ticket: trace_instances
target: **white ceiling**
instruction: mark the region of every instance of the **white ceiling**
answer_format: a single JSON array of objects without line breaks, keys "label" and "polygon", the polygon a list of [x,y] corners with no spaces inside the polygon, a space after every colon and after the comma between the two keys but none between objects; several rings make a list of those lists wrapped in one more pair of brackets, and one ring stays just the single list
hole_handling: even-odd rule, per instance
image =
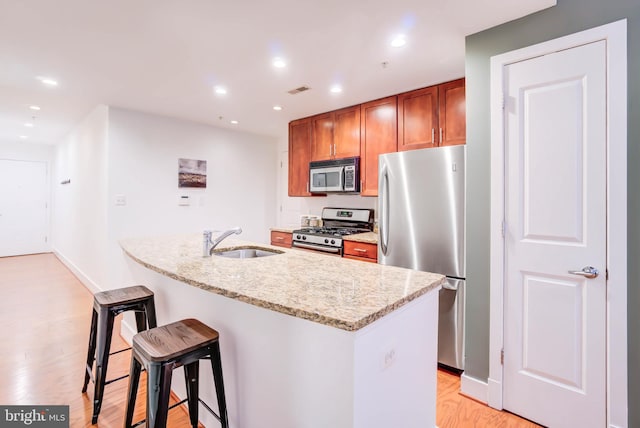
[{"label": "white ceiling", "polygon": [[[163,0],[0,0],[0,141],[56,143],[98,103],[175,117],[217,126],[279,137],[286,136],[288,121],[464,76],[464,36],[556,4],[555,0],[270,0],[259,1]],[[397,32],[406,34],[407,44],[401,48],[391,48],[388,43]],[[57,87],[45,87],[36,77],[52,77],[59,82]],[[275,69],[271,63],[277,55],[289,63],[285,69]],[[286,91],[305,84],[312,90],[292,96]],[[225,97],[214,94],[213,87],[221,84],[229,90]],[[336,82],[344,87],[342,94],[331,94],[328,89]],[[28,109],[33,104],[42,107],[38,113]],[[280,113],[271,109],[276,103],[284,108]],[[23,126],[32,121],[33,128]]]}]

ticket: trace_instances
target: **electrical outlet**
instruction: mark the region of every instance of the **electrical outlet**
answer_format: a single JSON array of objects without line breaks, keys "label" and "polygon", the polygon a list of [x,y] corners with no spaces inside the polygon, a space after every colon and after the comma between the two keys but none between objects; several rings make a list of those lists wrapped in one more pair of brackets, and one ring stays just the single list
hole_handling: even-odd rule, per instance
[{"label": "electrical outlet", "polygon": [[383,370],[384,370],[390,367],[395,363],[396,357],[396,353],[395,348],[390,349],[384,353],[383,360]]},{"label": "electrical outlet", "polygon": [[115,205],[119,206],[123,206],[126,205],[126,196],[122,194],[119,194],[115,195]]}]

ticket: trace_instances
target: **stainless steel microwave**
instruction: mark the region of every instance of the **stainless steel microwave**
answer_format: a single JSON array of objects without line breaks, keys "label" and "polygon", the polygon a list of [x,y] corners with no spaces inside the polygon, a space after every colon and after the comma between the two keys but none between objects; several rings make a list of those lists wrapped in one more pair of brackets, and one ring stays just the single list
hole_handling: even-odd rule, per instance
[{"label": "stainless steel microwave", "polygon": [[315,193],[356,193],[360,191],[360,184],[359,157],[346,158],[331,160],[310,162],[310,177],[309,181],[310,185],[310,192]]}]

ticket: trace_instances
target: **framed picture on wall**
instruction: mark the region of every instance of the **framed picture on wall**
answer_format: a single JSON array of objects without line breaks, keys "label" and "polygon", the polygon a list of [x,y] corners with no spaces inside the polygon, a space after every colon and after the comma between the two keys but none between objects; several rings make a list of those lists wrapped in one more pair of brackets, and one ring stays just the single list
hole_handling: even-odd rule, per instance
[{"label": "framed picture on wall", "polygon": [[206,188],[207,176],[207,160],[202,160],[186,159],[180,158],[178,161],[178,182],[179,188]]}]

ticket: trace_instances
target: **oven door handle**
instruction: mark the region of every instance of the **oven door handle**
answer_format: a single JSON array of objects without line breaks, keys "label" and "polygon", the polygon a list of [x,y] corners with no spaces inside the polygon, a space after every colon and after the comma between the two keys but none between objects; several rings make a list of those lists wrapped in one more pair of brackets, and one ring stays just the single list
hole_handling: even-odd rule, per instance
[{"label": "oven door handle", "polygon": [[296,241],[295,240],[292,244],[293,246],[308,249],[324,252],[336,254],[340,253],[340,248],[324,247],[317,246],[309,244],[300,243]]}]

